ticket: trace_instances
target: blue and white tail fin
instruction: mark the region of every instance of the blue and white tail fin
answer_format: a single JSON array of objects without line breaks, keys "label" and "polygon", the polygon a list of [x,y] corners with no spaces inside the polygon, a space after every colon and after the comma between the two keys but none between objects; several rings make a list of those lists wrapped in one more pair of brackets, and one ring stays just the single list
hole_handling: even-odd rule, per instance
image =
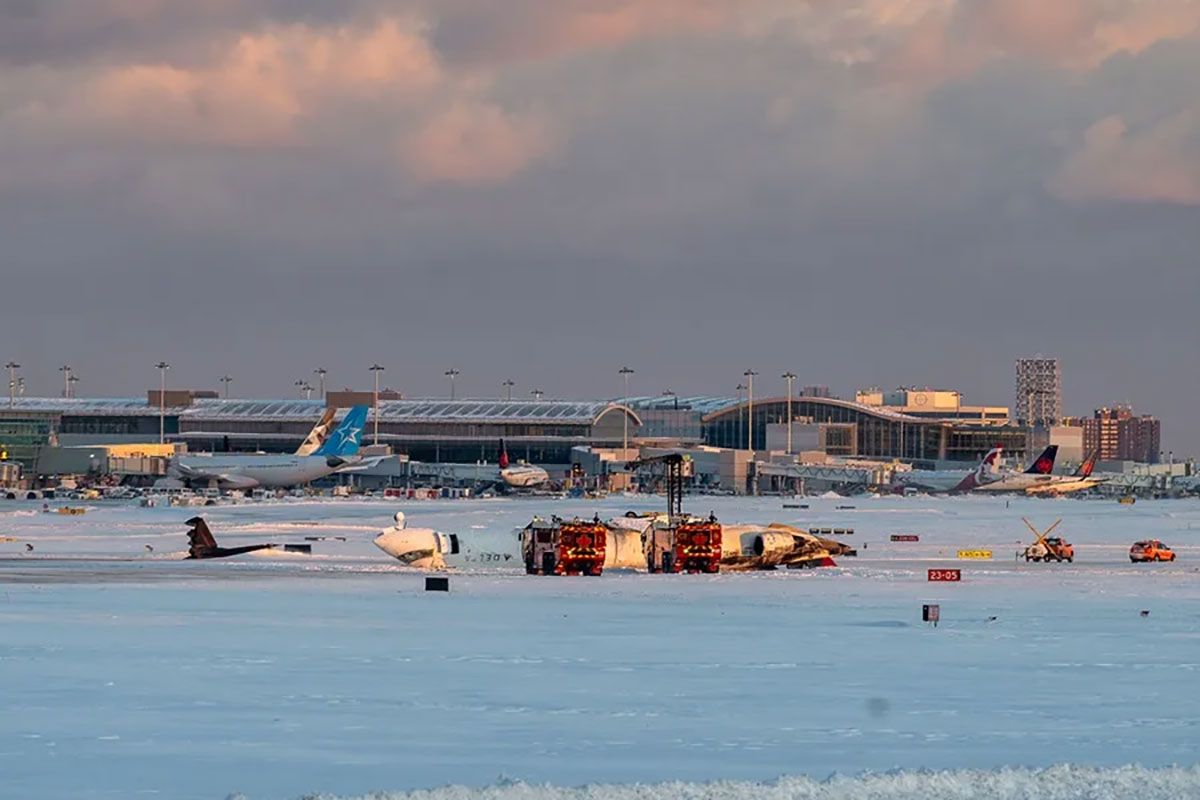
[{"label": "blue and white tail fin", "polygon": [[363,432],[366,426],[368,406],[353,406],[339,424],[329,435],[322,445],[312,455],[334,457],[348,457],[356,454],[360,446]]}]

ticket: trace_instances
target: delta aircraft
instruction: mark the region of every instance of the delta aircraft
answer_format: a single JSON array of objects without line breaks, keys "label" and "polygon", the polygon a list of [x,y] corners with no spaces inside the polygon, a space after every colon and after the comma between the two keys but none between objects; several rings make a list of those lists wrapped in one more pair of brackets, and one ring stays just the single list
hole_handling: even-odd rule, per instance
[{"label": "delta aircraft", "polygon": [[501,480],[509,487],[515,489],[532,489],[543,485],[549,482],[549,474],[544,468],[522,463],[511,465],[503,439],[501,439],[499,462]]},{"label": "delta aircraft", "polygon": [[323,417],[297,453],[292,455],[244,454],[180,456],[173,461],[169,473],[172,477],[189,485],[227,489],[288,488],[311,482],[343,470],[361,468],[368,465],[370,460],[356,457],[368,414],[368,406],[355,406],[349,410],[341,422],[314,450],[311,446],[315,436],[320,437],[318,429],[329,424]]}]

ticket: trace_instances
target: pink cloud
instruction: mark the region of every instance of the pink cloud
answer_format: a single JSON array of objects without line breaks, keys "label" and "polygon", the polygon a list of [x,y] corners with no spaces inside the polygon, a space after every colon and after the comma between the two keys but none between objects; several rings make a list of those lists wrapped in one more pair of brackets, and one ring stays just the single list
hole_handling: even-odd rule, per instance
[{"label": "pink cloud", "polygon": [[1122,116],[1112,115],[1099,120],[1087,129],[1081,147],[1071,154],[1047,185],[1050,191],[1062,199],[1074,201],[1110,200],[1149,203],[1200,205],[1200,109],[1193,108],[1182,111],[1150,125],[1131,131]]},{"label": "pink cloud", "polygon": [[430,118],[419,128],[401,139],[400,157],[408,172],[423,182],[442,182],[462,184],[489,184],[501,182],[524,170],[537,159],[547,155],[556,148],[557,138],[546,120],[535,114],[522,115],[509,112],[489,103],[459,102]]}]

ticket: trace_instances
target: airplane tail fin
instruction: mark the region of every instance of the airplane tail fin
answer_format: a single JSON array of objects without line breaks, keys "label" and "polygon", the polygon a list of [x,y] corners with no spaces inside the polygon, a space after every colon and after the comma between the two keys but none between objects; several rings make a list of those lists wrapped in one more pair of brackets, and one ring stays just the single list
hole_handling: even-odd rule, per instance
[{"label": "airplane tail fin", "polygon": [[1076,477],[1086,478],[1091,476],[1098,458],[1098,450],[1093,450],[1080,465],[1074,473]]},{"label": "airplane tail fin", "polygon": [[312,455],[331,457],[346,457],[355,455],[360,447],[362,434],[366,426],[368,407],[364,405],[352,407],[339,424],[329,435],[322,445]]},{"label": "airplane tail fin", "polygon": [[498,462],[500,468],[505,469],[510,466],[510,462],[503,438],[501,438],[499,444],[499,450],[500,450]]},{"label": "airplane tail fin", "polygon": [[217,549],[216,541],[208,527],[206,521],[201,517],[197,516],[187,520],[185,524],[190,526],[188,533],[190,558],[202,558],[205,554]]},{"label": "airplane tail fin", "polygon": [[306,456],[311,455],[321,447],[330,432],[338,409],[330,407],[325,409],[320,419],[312,429],[300,447],[294,454],[298,456]]},{"label": "airplane tail fin", "polygon": [[1003,449],[1001,446],[997,445],[988,452],[974,471],[966,476],[952,491],[957,492],[965,492],[991,481],[991,477],[999,470],[999,459]]},{"label": "airplane tail fin", "polygon": [[1051,444],[1034,461],[1025,471],[1025,474],[1031,474],[1048,475],[1052,473],[1058,449],[1058,445]]}]

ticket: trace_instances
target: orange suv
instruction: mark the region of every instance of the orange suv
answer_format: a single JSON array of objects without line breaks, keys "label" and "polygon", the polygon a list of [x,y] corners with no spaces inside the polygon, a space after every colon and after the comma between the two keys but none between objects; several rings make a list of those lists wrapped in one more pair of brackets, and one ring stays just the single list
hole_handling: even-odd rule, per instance
[{"label": "orange suv", "polygon": [[1176,557],[1175,553],[1166,545],[1159,540],[1146,540],[1135,542],[1130,551],[1130,559],[1132,563],[1157,561],[1174,561]]}]

